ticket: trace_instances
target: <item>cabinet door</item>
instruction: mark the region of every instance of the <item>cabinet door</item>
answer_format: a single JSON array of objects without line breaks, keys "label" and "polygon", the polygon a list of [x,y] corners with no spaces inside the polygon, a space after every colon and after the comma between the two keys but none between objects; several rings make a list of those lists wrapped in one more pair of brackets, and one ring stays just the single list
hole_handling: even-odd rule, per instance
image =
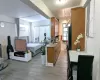
[{"label": "cabinet door", "polygon": [[47,50],[47,59],[48,63],[54,63],[55,62],[54,57],[55,59],[54,55],[55,57],[55,52],[53,47],[48,47]]},{"label": "cabinet door", "polygon": [[58,27],[59,23],[57,19],[54,17],[52,17],[51,20],[51,38],[55,38],[53,37],[58,36]]},{"label": "cabinet door", "polygon": [[56,19],[55,24],[55,36],[58,36],[58,23]]},{"label": "cabinet door", "polygon": [[54,38],[55,36],[55,18],[53,16],[51,19],[51,38]]}]

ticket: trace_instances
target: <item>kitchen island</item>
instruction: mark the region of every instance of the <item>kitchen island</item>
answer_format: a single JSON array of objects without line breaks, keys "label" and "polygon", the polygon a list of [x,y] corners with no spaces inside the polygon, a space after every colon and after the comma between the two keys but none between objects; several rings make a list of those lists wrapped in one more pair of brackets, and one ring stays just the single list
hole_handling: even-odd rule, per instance
[{"label": "kitchen island", "polygon": [[61,42],[60,41],[56,43],[51,43],[46,46],[46,66],[54,66],[56,63],[60,53],[61,49]]}]

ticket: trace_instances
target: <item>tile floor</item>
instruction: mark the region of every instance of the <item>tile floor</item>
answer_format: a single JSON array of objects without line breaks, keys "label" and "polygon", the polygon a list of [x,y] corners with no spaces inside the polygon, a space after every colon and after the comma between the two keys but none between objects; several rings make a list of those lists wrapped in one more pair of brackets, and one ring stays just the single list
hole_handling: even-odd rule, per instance
[{"label": "tile floor", "polygon": [[18,61],[10,60],[10,63],[8,67],[4,70],[0,72],[0,80],[67,80],[67,62],[66,55],[66,51],[65,49],[66,47],[63,43],[62,45],[62,49],[61,54],[60,54],[57,62],[55,67],[48,67],[41,65],[41,55],[39,54],[33,58],[30,62],[26,63],[27,62],[22,62]]}]

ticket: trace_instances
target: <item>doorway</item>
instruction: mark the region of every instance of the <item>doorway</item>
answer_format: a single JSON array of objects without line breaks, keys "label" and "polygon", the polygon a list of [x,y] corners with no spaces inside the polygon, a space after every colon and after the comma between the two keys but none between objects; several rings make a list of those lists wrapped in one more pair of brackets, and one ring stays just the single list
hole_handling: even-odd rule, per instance
[{"label": "doorway", "polygon": [[63,23],[62,25],[63,29],[62,33],[63,31],[62,40],[65,41],[63,42],[68,41],[68,27],[66,23]]}]

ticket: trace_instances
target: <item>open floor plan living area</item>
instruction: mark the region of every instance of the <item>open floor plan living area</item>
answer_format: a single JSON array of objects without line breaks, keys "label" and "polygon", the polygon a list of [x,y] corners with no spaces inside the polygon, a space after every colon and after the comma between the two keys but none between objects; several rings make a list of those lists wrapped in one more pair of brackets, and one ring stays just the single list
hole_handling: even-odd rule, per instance
[{"label": "open floor plan living area", "polygon": [[0,0],[0,80],[100,80],[100,36],[99,38],[100,30],[100,26],[99,28],[100,22],[100,15],[99,17],[100,11],[99,12],[100,1],[98,0]]},{"label": "open floor plan living area", "polygon": [[66,53],[67,55],[66,50],[66,48],[64,44],[62,44],[63,49],[62,50],[59,58],[57,62],[55,67],[47,67],[42,65],[41,60],[41,54],[36,55],[32,60],[27,63],[26,62],[22,62],[13,60],[10,60],[9,63],[8,67],[2,71],[0,71],[1,80],[66,80],[67,78],[66,73],[67,75],[67,69],[66,71],[67,67]]}]

